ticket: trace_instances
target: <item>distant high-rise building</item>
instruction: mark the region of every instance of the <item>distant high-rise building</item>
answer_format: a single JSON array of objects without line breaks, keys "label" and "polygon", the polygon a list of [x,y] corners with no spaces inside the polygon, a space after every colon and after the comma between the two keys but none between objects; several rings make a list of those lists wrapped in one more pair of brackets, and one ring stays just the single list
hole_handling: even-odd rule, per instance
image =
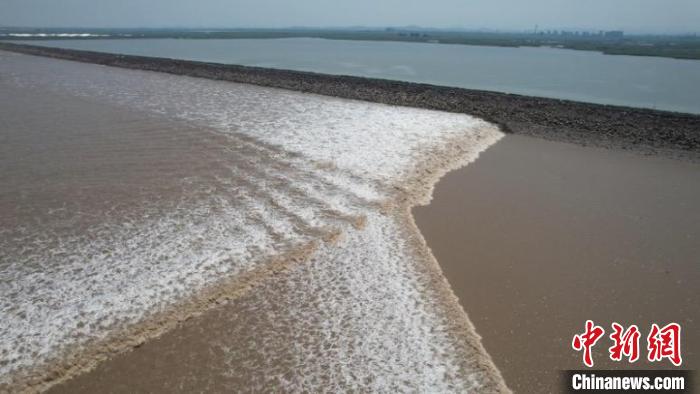
[{"label": "distant high-rise building", "polygon": [[623,38],[624,36],[624,32],[619,30],[615,30],[613,31],[606,31],[603,35],[607,38]]}]

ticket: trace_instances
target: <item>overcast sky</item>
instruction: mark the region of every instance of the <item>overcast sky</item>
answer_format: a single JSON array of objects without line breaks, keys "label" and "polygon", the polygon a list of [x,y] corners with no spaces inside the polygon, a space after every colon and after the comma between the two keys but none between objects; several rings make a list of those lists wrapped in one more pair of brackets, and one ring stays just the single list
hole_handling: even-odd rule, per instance
[{"label": "overcast sky", "polygon": [[395,26],[414,25],[433,27],[486,28],[508,30],[532,29],[537,23],[541,29],[567,28],[619,29],[642,32],[700,32],[700,0],[337,0],[74,0],[0,0],[0,25],[11,26],[82,27],[274,27],[307,26],[329,27],[334,26]]}]

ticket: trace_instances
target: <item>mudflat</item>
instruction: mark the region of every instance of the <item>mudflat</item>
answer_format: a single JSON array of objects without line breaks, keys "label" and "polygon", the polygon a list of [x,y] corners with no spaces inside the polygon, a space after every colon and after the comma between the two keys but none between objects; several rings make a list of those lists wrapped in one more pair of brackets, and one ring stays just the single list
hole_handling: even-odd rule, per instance
[{"label": "mudflat", "polygon": [[[593,348],[595,368],[607,369],[628,368],[674,368],[669,362],[649,363],[646,359],[646,338],[652,322],[662,325],[675,321],[682,326],[683,369],[697,369],[700,346],[697,341],[700,297],[700,208],[700,166],[697,164],[511,135],[494,145],[469,166],[449,173],[437,184],[431,205],[413,208],[415,221],[459,299],[508,385],[516,392],[546,392],[557,387],[558,370],[583,368],[581,354],[571,350],[572,335],[584,331],[584,323],[589,318],[606,329],[606,337]],[[607,355],[612,322],[638,325],[642,334],[640,342],[641,359],[631,366],[626,362],[612,362]]]}]

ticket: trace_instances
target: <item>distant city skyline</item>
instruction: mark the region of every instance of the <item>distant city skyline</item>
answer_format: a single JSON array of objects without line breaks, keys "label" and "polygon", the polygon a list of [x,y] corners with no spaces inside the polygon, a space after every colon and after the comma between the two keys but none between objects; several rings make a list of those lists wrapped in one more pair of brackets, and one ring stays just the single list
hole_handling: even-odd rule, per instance
[{"label": "distant city skyline", "polygon": [[281,28],[302,27],[333,28],[359,26],[371,28],[418,26],[425,28],[513,31],[532,31],[537,24],[540,30],[622,30],[632,33],[696,33],[700,31],[700,0],[587,0],[533,0],[526,2],[519,0],[435,0],[430,2],[411,0],[389,0],[377,1],[363,0],[332,2],[321,0],[203,0],[198,1],[172,0],[122,0],[118,2],[101,0],[0,0],[0,26],[127,28],[149,27],[226,28]]}]

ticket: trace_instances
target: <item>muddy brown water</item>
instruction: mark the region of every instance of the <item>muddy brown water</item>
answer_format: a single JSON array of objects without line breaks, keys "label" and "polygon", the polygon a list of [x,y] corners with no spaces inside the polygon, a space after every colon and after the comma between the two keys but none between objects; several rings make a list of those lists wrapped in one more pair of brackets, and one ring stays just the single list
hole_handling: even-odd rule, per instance
[{"label": "muddy brown water", "polygon": [[[236,85],[0,53],[0,291],[0,391],[41,391],[72,376],[54,390],[68,392],[224,392],[232,389],[258,391],[343,390],[463,392],[474,386],[482,391],[503,392],[503,384],[435,263],[427,253],[404,207],[376,201],[392,189],[383,180],[358,176],[351,170],[310,159],[257,138],[265,132],[254,124],[266,124],[282,133],[293,126],[294,114],[270,111],[279,96],[293,95],[294,113],[305,103],[316,109],[335,99]],[[364,128],[351,126],[356,119],[367,122],[366,104],[342,101],[333,113],[318,113],[292,136],[314,149],[313,125],[331,118],[333,126],[323,133],[318,149],[337,146],[347,135],[331,136],[332,130],[357,134]],[[472,156],[501,136],[494,128],[479,125],[460,115],[466,133],[449,149],[435,148],[435,165],[450,165],[454,153]],[[386,130],[401,125],[393,115],[402,116],[417,132],[381,145],[391,150],[439,128],[441,113],[419,125],[420,110],[381,106],[375,129]],[[179,118],[181,110],[167,116],[162,108],[178,104],[179,84],[192,84],[182,97],[182,111],[198,110],[206,120],[240,110],[256,120],[238,131],[205,121]],[[435,181],[419,163],[413,183],[418,195]],[[241,98],[248,92],[274,117],[258,116],[255,101],[242,100],[238,107],[222,97]],[[214,96],[217,91],[224,95],[203,106],[193,95]],[[140,87],[165,80],[159,94]],[[303,258],[312,250],[319,251],[308,261]],[[357,116],[347,110],[360,105]]]},{"label": "muddy brown water", "polygon": [[558,392],[559,370],[584,368],[580,354],[571,349],[572,335],[583,331],[586,319],[590,319],[607,330],[605,336],[594,348],[595,369],[631,368],[627,362],[614,363],[608,359],[610,324],[615,321],[623,325],[638,324],[642,335],[640,342],[641,359],[631,367],[643,369],[673,367],[668,361],[652,364],[646,361],[646,336],[652,323],[678,322],[682,327],[682,369],[696,369],[699,362],[698,322],[700,317],[700,215],[700,165],[616,151],[585,147],[510,135],[490,148],[473,164],[446,175],[436,187],[430,206],[413,208],[415,220],[489,352],[510,387],[517,392]]},{"label": "muddy brown water", "polygon": [[[591,319],[610,332],[610,323],[637,324],[645,337],[652,322],[663,324],[674,321],[683,325],[683,369],[694,369],[698,366],[697,313],[700,273],[698,269],[700,218],[694,203],[700,199],[700,176],[699,165],[627,153],[546,141],[510,135],[483,153],[477,161],[444,177],[437,185],[431,205],[414,209],[415,220],[495,362],[509,386],[517,392],[559,392],[559,370],[582,368],[581,354],[571,350],[571,337],[582,330],[586,319]],[[182,327],[135,350],[104,363],[91,372],[55,387],[53,392],[88,392],[109,387],[114,391],[160,391],[168,381],[186,390],[200,388],[203,376],[227,377],[206,380],[210,390],[236,386],[237,379],[256,379],[253,365],[267,365],[276,361],[259,357],[276,346],[280,361],[290,356],[286,344],[301,340],[294,335],[314,330],[291,330],[265,336],[258,328],[279,325],[259,321],[273,315],[257,315],[260,302],[277,306],[279,319],[290,306],[281,300],[295,288],[310,290],[304,286],[280,287],[276,279],[257,292],[191,321]],[[594,349],[595,369],[630,368],[627,363],[613,363],[607,359],[607,336]],[[210,346],[213,332],[227,332],[236,345]],[[652,364],[640,359],[633,368],[671,368],[668,362]],[[221,374],[217,366],[238,365],[234,373]],[[214,349],[238,349],[223,359]],[[280,338],[276,344],[258,341],[259,336]],[[645,343],[643,337],[640,345],[643,359]]]}]

